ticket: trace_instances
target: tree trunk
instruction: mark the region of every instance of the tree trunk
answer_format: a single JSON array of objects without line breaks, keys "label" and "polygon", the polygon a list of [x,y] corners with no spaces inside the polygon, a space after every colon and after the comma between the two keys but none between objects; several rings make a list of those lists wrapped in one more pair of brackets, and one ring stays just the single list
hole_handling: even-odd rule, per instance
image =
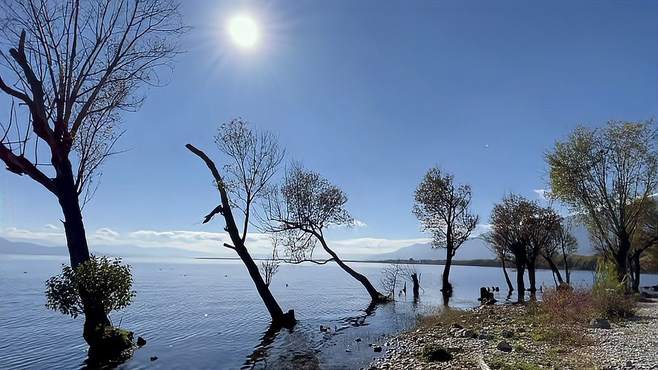
[{"label": "tree trunk", "polygon": [[557,279],[557,284],[558,286],[564,283],[562,276],[559,269],[549,256],[543,256],[549,265],[549,266],[553,272],[553,273]]},{"label": "tree trunk", "polygon": [[521,256],[515,256],[516,273],[517,287],[517,300],[520,304],[525,301],[525,285],[524,278],[525,266],[525,262]]},{"label": "tree trunk", "polygon": [[351,276],[362,284],[365,288],[370,296],[373,303],[387,302],[391,300],[376,290],[376,289],[365,276],[357,272],[344,263],[333,250],[330,249],[327,244],[322,235],[316,233],[315,235],[321,243],[324,249],[341,268]]},{"label": "tree trunk", "polygon": [[[58,200],[64,215],[64,226],[71,266],[74,269],[91,258],[86,238],[85,230],[77,192],[75,187],[71,165],[69,159],[65,158],[59,161],[53,161],[57,172],[55,183]],[[82,300],[85,318],[83,337],[92,349],[99,344],[105,327],[112,325],[105,312],[101,302],[96,302],[88,293],[81,289],[79,293]]]},{"label": "tree trunk", "polygon": [[[441,290],[444,298],[450,298],[453,291],[452,286],[449,281],[449,275],[452,262],[453,254],[452,249],[448,247],[447,251],[446,260],[442,276],[442,288]],[[444,301],[448,301],[446,300],[444,299]]]},{"label": "tree trunk", "polygon": [[501,258],[501,264],[504,275],[508,288],[508,292],[510,293],[514,291],[514,288],[512,283],[510,279],[507,271],[506,268],[505,258]]},{"label": "tree trunk", "polygon": [[623,282],[627,279],[628,273],[628,267],[627,263],[629,258],[630,246],[630,241],[628,237],[622,234],[619,238],[619,248],[615,256],[615,260],[617,269],[618,281]]},{"label": "tree trunk", "polygon": [[640,260],[640,252],[633,254],[630,261],[631,269],[631,273],[633,277],[632,282],[632,288],[633,292],[639,293],[641,269]]},{"label": "tree trunk", "polygon": [[230,207],[230,202],[222,178],[213,161],[202,151],[190,144],[186,144],[186,148],[203,160],[211,172],[217,185],[221,200],[221,205],[213,210],[210,214],[206,216],[204,223],[209,221],[216,213],[221,213],[225,220],[226,225],[226,229],[233,243],[232,249],[234,249],[247,269],[252,280],[272,319],[272,325],[276,327],[281,327],[292,328],[296,323],[293,310],[284,313],[261,276],[257,266],[245,246],[240,235]]},{"label": "tree trunk", "polygon": [[565,273],[566,283],[570,285],[570,275],[568,259],[567,255],[563,251],[563,257],[564,269]]},{"label": "tree trunk", "polygon": [[529,288],[530,293],[534,295],[535,294],[537,290],[536,285],[536,261],[534,260],[529,260],[527,263],[527,267],[529,280],[530,290]]},{"label": "tree trunk", "polygon": [[419,279],[417,273],[412,273],[411,276],[413,284],[413,297],[414,301],[417,301],[419,297]]}]

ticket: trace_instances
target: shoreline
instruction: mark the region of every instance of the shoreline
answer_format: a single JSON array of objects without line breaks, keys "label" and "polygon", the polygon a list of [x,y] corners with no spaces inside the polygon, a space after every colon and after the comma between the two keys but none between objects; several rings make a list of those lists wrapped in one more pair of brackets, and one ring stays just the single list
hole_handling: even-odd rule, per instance
[{"label": "shoreline", "polygon": [[464,311],[452,310],[441,312],[419,320],[416,326],[388,339],[383,356],[372,361],[366,369],[483,369],[528,370],[546,368],[575,369],[658,369],[658,300],[638,303],[636,317],[611,323],[611,329],[580,327],[572,329],[577,335],[572,338],[562,337],[533,319],[532,307],[528,305],[508,304],[481,306]]}]

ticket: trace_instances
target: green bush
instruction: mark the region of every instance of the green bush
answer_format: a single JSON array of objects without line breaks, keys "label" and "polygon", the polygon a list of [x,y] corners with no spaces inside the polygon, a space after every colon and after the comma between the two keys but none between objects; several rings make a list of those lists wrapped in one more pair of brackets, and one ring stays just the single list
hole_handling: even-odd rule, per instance
[{"label": "green bush", "polygon": [[633,296],[626,294],[626,282],[618,280],[616,267],[614,263],[599,258],[595,275],[595,279],[592,291],[593,302],[596,313],[603,318],[610,319],[617,319],[629,317],[634,314],[636,306],[636,302]]},{"label": "green bush", "polygon": [[101,306],[106,315],[113,311],[127,307],[133,300],[135,293],[132,289],[131,266],[121,264],[121,259],[113,258],[92,256],[89,260],[79,265],[76,269],[63,265],[62,273],[47,280],[46,287],[47,307],[73,317],[84,314],[84,309],[80,292],[84,291],[91,302]]}]

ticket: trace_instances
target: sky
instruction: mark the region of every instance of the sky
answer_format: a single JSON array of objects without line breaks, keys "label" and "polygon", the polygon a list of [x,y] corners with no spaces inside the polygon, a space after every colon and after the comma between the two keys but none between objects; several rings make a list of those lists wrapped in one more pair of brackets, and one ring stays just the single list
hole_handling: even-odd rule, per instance
[{"label": "sky", "polygon": [[[655,117],[658,111],[658,1],[415,1],[229,1],[186,0],[181,6],[184,22],[192,28],[180,41],[185,53],[178,57],[174,71],[162,73],[167,85],[148,89],[146,102],[138,112],[124,114],[125,133],[118,147],[127,151],[111,159],[103,169],[102,185],[83,213],[91,244],[160,245],[231,254],[217,244],[224,237],[220,221],[202,226],[201,218],[219,202],[206,167],[183,147],[191,142],[222,163],[212,139],[219,124],[241,116],[257,128],[275,133],[291,161],[296,159],[343,188],[349,197],[347,208],[360,223],[360,227],[329,230],[329,238],[341,252],[359,254],[382,253],[427,239],[412,213],[413,191],[429,168],[436,165],[453,174],[457,182],[473,186],[473,211],[480,215],[480,230],[485,230],[492,206],[510,191],[541,201],[542,190],[548,187],[544,153],[578,125],[599,126],[610,120],[642,120]],[[63,241],[60,209],[55,199],[32,180],[0,171],[0,237],[55,245]],[[236,15],[247,15],[259,26],[260,40],[249,50],[235,45],[226,32],[227,22]],[[251,244],[266,251],[268,239],[255,233]]]}]

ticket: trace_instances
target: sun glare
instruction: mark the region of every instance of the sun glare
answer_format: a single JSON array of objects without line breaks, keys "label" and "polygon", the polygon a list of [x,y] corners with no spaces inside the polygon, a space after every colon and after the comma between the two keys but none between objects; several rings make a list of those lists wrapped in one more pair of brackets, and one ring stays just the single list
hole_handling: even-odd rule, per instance
[{"label": "sun glare", "polygon": [[256,46],[260,37],[258,25],[251,17],[243,15],[238,15],[230,18],[228,25],[228,32],[233,42],[237,45],[243,48],[252,48]]}]

